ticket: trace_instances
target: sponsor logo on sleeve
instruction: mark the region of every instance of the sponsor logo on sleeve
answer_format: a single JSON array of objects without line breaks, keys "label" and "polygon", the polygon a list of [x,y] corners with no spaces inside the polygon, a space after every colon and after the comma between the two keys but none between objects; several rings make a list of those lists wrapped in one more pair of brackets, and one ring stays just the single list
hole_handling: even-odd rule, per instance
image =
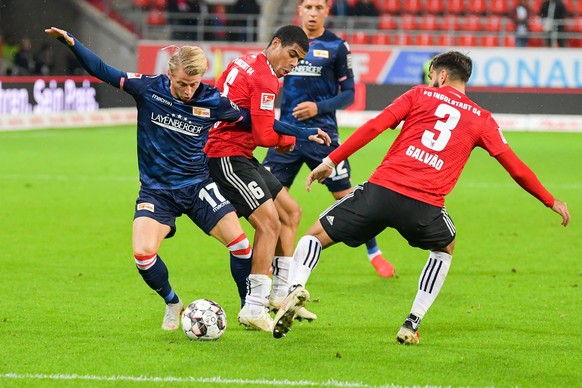
[{"label": "sponsor logo on sleeve", "polygon": [[329,51],[327,50],[314,50],[313,53],[314,56],[317,57],[325,58],[329,58]]},{"label": "sponsor logo on sleeve", "polygon": [[265,110],[273,110],[274,108],[275,98],[275,94],[271,93],[262,93],[261,96],[261,100],[260,109]]},{"label": "sponsor logo on sleeve", "polygon": [[138,79],[142,78],[143,75],[140,73],[127,73],[127,78],[130,79]]},{"label": "sponsor logo on sleeve", "polygon": [[137,209],[138,211],[143,210],[149,211],[153,213],[154,213],[155,208],[154,204],[150,203],[140,203],[138,204],[137,205]]},{"label": "sponsor logo on sleeve", "polygon": [[192,107],[194,117],[195,116],[209,118],[210,116],[210,109],[206,108],[196,107]]}]

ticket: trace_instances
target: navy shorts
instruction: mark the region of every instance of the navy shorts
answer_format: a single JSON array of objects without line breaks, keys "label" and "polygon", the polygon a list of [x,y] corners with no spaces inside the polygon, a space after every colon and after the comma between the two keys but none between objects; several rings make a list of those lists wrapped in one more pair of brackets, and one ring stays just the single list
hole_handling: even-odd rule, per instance
[{"label": "navy shorts", "polygon": [[[278,152],[273,148],[269,149],[265,158],[263,164],[284,186],[290,187],[301,168],[304,163],[312,170],[320,164],[322,159],[326,157],[340,145],[335,141],[329,146],[319,144],[309,141],[297,141],[294,150],[288,153],[282,153]],[[350,179],[351,169],[347,159],[338,164],[330,176],[324,182],[330,192],[338,192],[352,188]]]},{"label": "navy shorts", "polygon": [[154,219],[162,224],[170,226],[172,231],[165,238],[171,238],[176,232],[175,219],[185,213],[207,235],[214,227],[227,213],[236,211],[231,203],[221,194],[216,183],[209,178],[201,182],[183,188],[171,190],[141,188],[136,203],[136,210],[133,218],[146,217]]},{"label": "navy shorts", "polygon": [[210,173],[215,182],[217,182],[225,196],[234,206],[239,216],[247,218],[263,203],[270,199],[274,199],[283,188],[282,184],[263,166],[254,158],[250,159],[240,156],[230,156],[232,157],[213,158],[209,158],[208,164]]},{"label": "navy shorts", "polygon": [[352,192],[337,201],[320,215],[320,221],[325,231],[334,242],[342,242],[351,247],[356,247],[368,241],[388,227],[396,229],[408,242],[410,246],[426,249],[438,249],[446,247],[454,240],[456,233],[453,221],[444,208],[425,203],[400,194],[381,186],[367,182],[362,185],[356,186]]}]

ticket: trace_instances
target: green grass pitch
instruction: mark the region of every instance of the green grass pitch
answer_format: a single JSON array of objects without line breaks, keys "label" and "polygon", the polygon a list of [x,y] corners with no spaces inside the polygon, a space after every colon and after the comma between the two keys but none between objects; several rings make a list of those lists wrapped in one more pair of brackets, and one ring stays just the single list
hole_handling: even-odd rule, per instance
[{"label": "green grass pitch", "polygon": [[[560,218],[516,185],[499,164],[482,150],[476,150],[446,205],[457,227],[457,247],[446,285],[421,325],[421,345],[409,348],[396,343],[395,336],[412,303],[427,253],[411,247],[391,229],[377,237],[382,251],[396,265],[397,277],[386,280],[377,276],[368,262],[364,247],[353,249],[338,244],[326,250],[308,285],[314,300],[309,308],[320,316],[316,323],[297,323],[287,337],[277,341],[266,333],[250,332],[237,325],[238,299],[229,271],[227,251],[216,241],[206,236],[186,218],[179,219],[177,236],[164,242],[160,253],[169,266],[173,287],[185,301],[208,297],[217,301],[227,310],[228,329],[218,342],[192,342],[181,331],[165,332],[159,329],[165,305],[142,281],[134,266],[131,247],[131,222],[138,189],[135,130],[131,127],[0,132],[0,386],[190,386],[311,386],[362,387],[379,386],[564,387],[581,385],[582,343],[582,237],[579,219],[582,206],[582,133],[506,133],[509,143],[552,193],[569,204],[573,219],[569,228],[560,227]],[[395,134],[389,130],[351,158],[354,185],[365,180],[382,159]],[[290,191],[303,208],[302,234],[333,199],[319,184],[310,194],[304,191],[305,169]],[[243,221],[249,236],[252,229]],[[345,139],[350,130],[341,131]]]}]

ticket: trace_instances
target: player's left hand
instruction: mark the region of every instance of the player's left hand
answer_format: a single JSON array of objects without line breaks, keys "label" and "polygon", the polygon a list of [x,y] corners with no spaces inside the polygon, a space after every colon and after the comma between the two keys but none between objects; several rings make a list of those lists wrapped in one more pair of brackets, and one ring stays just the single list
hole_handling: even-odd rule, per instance
[{"label": "player's left hand", "polygon": [[306,189],[309,193],[312,182],[317,181],[320,183],[322,183],[330,176],[333,171],[331,167],[324,163],[322,163],[314,169],[312,171],[308,176],[306,180]]},{"label": "player's left hand", "polygon": [[45,29],[45,33],[46,33],[51,36],[57,38],[61,38],[65,39],[65,40],[69,46],[73,46],[74,44],[74,40],[71,36],[70,37],[66,31],[55,27],[52,27],[48,29]]},{"label": "player's left hand", "polygon": [[275,146],[275,149],[277,152],[284,153],[290,152],[294,150],[294,144],[290,144],[292,145],[284,146]]},{"label": "player's left hand", "polygon": [[293,117],[294,117],[299,121],[303,121],[313,117],[318,114],[318,109],[316,103],[311,101],[306,101],[300,103],[296,105],[292,112]]},{"label": "player's left hand", "polygon": [[324,144],[328,147],[331,143],[331,139],[329,135],[324,131],[319,128],[318,127],[318,132],[316,135],[312,135],[308,137],[309,140],[315,142],[319,144]]}]

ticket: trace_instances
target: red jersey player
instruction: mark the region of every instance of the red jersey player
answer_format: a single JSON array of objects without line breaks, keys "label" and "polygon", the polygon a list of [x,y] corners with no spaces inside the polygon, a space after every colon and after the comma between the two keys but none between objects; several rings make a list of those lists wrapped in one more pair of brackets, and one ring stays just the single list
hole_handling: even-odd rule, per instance
[{"label": "red jersey player", "polygon": [[[235,103],[251,111],[252,129],[223,122],[211,130],[205,150],[209,158],[210,173],[224,195],[235,207],[239,216],[246,217],[255,230],[252,264],[239,260],[231,260],[231,271],[234,277],[243,280],[238,292],[246,292],[246,302],[238,317],[240,323],[252,329],[272,332],[273,322],[267,307],[273,285],[273,293],[282,288],[286,297],[289,286],[287,282],[288,267],[275,271],[273,284],[268,276],[271,265],[279,256],[292,257],[301,209],[276,178],[253,157],[253,151],[257,146],[268,147],[277,147],[282,151],[291,150],[295,142],[295,137],[279,134],[274,131],[275,113],[275,101],[279,87],[279,78],[289,73],[306,54],[309,48],[308,38],[300,27],[289,25],[280,28],[273,37],[267,48],[261,53],[241,56],[230,63],[217,82],[217,87]],[[313,315],[305,318],[315,319]],[[248,285],[244,281],[248,276]]]},{"label": "red jersey player", "polygon": [[373,173],[369,180],[325,211],[299,242],[294,254],[295,266],[291,279],[292,289],[275,318],[274,337],[279,338],[285,335],[291,327],[294,311],[301,307],[310,295],[303,287],[319,259],[321,250],[340,241],[349,246],[359,246],[388,227],[396,229],[412,246],[430,251],[428,260],[420,276],[418,290],[410,313],[397,335],[397,341],[406,344],[418,344],[418,325],[436,298],[446,278],[452,259],[456,234],[454,224],[444,206],[444,198],[453,189],[474,147],[480,147],[488,151],[509,173],[519,185],[562,217],[562,226],[568,226],[570,216],[566,203],[555,198],[544,188],[535,175],[516,155],[508,145],[491,113],[481,108],[465,95],[465,88],[472,71],[472,60],[462,53],[451,51],[434,56],[430,69],[430,86],[416,86],[402,95],[376,117],[363,125],[344,143],[330,154],[307,178],[307,189],[314,180],[321,182],[329,176],[334,166],[365,145],[388,128],[395,128],[404,120],[403,127],[381,164]]}]

